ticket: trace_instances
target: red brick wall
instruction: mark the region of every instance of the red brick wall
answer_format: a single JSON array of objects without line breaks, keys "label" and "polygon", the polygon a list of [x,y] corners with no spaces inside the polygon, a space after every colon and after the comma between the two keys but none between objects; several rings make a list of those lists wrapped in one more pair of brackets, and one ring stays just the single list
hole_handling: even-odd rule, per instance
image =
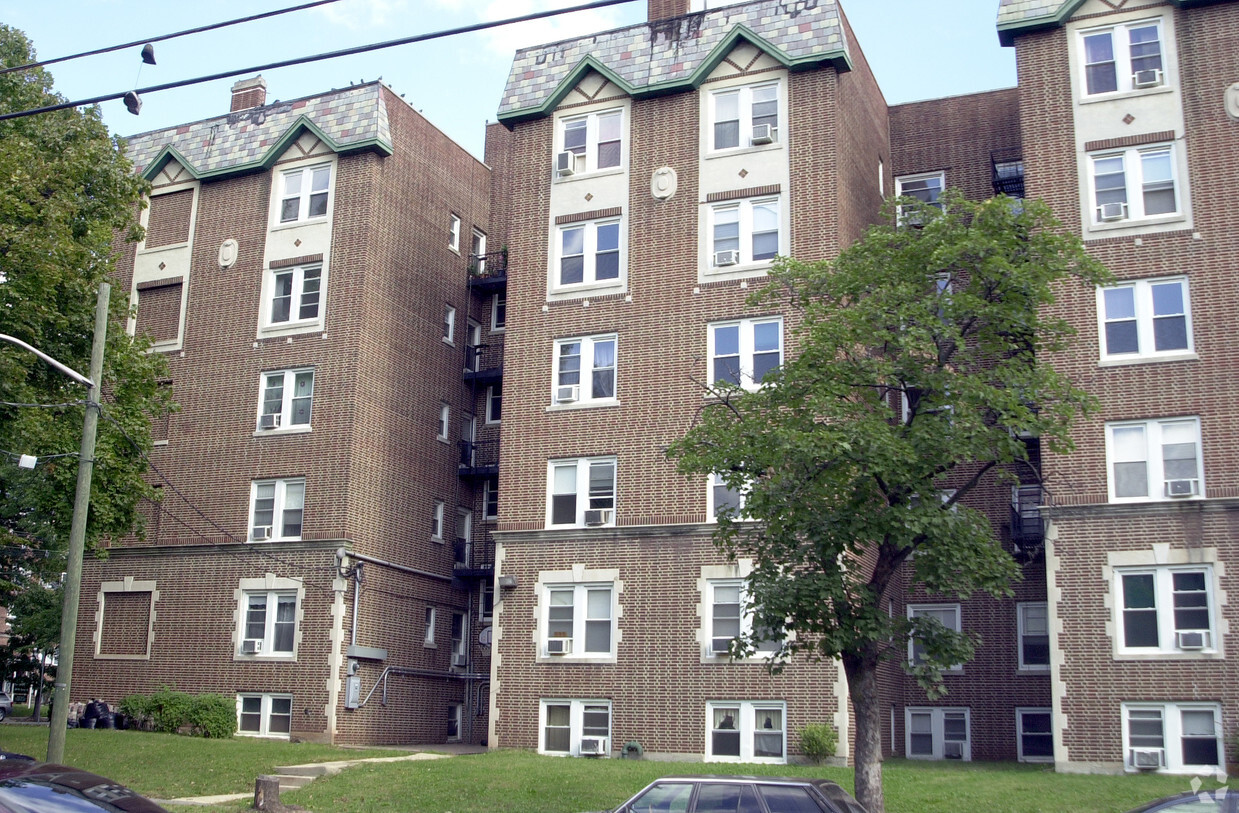
[{"label": "red brick wall", "polygon": [[179,336],[183,283],[178,279],[175,283],[142,288],[139,293],[139,303],[136,333],[149,335],[153,341],[175,340]]},{"label": "red brick wall", "polygon": [[112,592],[105,595],[103,621],[98,649],[101,655],[148,655],[149,628],[152,606],[152,593],[148,591]]},{"label": "red brick wall", "polygon": [[189,238],[194,191],[189,189],[155,196],[150,199],[150,210],[146,234],[145,246],[147,249],[187,242]]}]

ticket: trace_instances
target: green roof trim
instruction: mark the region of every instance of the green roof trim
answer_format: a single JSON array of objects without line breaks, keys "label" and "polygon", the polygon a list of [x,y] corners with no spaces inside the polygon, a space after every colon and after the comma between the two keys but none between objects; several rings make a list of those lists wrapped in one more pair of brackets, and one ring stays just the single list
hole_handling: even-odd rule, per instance
[{"label": "green roof trim", "polygon": [[151,182],[171,159],[181,163],[195,180],[210,180],[270,169],[304,132],[309,132],[325,144],[333,153],[342,154],[371,150],[386,155],[394,154],[394,147],[382,138],[375,138],[360,142],[350,143],[342,147],[306,116],[302,115],[279,137],[258,160],[237,164],[228,165],[212,171],[201,171],[192,165],[174,146],[167,145],[140,175]]},{"label": "green roof trim", "polygon": [[540,105],[500,112],[497,117],[498,121],[507,124],[550,115],[579,82],[592,70],[597,72],[629,96],[635,98],[649,97],[697,89],[740,42],[746,42],[777,61],[789,70],[802,70],[830,63],[839,73],[852,70],[852,62],[845,48],[798,57],[791,57],[784,51],[768,42],[743,24],[737,24],[709,53],[688,76],[641,86],[634,86],[591,54],[584,56],[545,99]]},{"label": "green roof trim", "polygon": [[[1062,0],[1057,9],[1053,12],[1007,21],[1001,21],[996,25],[1000,44],[1005,47],[1013,47],[1016,35],[1063,26],[1080,7],[1084,4],[1085,0]],[[1174,5],[1181,8],[1209,5],[1233,1],[1231,0],[1169,0]],[[1114,11],[1147,10],[1150,6],[1138,9],[1119,8]],[[1000,8],[999,19],[1003,17],[1004,12]]]}]

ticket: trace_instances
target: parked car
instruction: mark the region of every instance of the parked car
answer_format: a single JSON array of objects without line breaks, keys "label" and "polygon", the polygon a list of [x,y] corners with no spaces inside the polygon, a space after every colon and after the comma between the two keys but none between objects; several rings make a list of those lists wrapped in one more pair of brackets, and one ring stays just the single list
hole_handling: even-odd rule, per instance
[{"label": "parked car", "polygon": [[4,720],[12,713],[13,701],[10,695],[6,692],[0,690],[0,721]]},{"label": "parked car", "polygon": [[653,782],[629,800],[615,809],[613,813],[742,813],[866,813],[865,809],[836,783],[823,779],[722,775],[664,777]]},{"label": "parked car", "polygon": [[1151,802],[1129,811],[1131,813],[1236,813],[1239,809],[1239,791],[1222,788],[1212,791],[1185,792]]},{"label": "parked car", "polygon": [[123,786],[97,775],[67,766],[16,759],[0,760],[0,811],[38,811],[42,813],[169,813],[164,808]]}]

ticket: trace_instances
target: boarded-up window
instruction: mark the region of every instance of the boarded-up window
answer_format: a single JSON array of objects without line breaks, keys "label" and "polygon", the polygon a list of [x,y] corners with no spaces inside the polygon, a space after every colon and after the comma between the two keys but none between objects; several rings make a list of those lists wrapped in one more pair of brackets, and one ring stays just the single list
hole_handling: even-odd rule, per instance
[{"label": "boarded-up window", "polygon": [[103,594],[103,613],[98,650],[98,656],[149,657],[150,617],[152,606],[152,591],[132,591],[126,592],[110,591]]},{"label": "boarded-up window", "polygon": [[148,249],[188,242],[189,236],[191,215],[194,191],[190,189],[151,197],[145,247]]},{"label": "boarded-up window", "polygon": [[138,293],[137,334],[148,334],[154,342],[176,341],[180,335],[182,288],[182,277],[137,284]]}]

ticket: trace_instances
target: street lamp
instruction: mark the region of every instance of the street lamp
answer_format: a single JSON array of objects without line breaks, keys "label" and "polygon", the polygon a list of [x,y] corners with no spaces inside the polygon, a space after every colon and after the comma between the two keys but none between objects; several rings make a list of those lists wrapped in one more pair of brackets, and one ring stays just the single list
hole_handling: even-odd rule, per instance
[{"label": "street lamp", "polygon": [[105,350],[110,284],[102,281],[98,291],[89,378],[22,341],[1,333],[0,338],[28,350],[67,376],[89,387],[79,457],[79,465],[70,533],[54,700],[50,724],[47,761],[53,763],[63,763],[68,716],[76,631],[84,554],[86,522],[88,512],[99,409],[100,385]]}]

